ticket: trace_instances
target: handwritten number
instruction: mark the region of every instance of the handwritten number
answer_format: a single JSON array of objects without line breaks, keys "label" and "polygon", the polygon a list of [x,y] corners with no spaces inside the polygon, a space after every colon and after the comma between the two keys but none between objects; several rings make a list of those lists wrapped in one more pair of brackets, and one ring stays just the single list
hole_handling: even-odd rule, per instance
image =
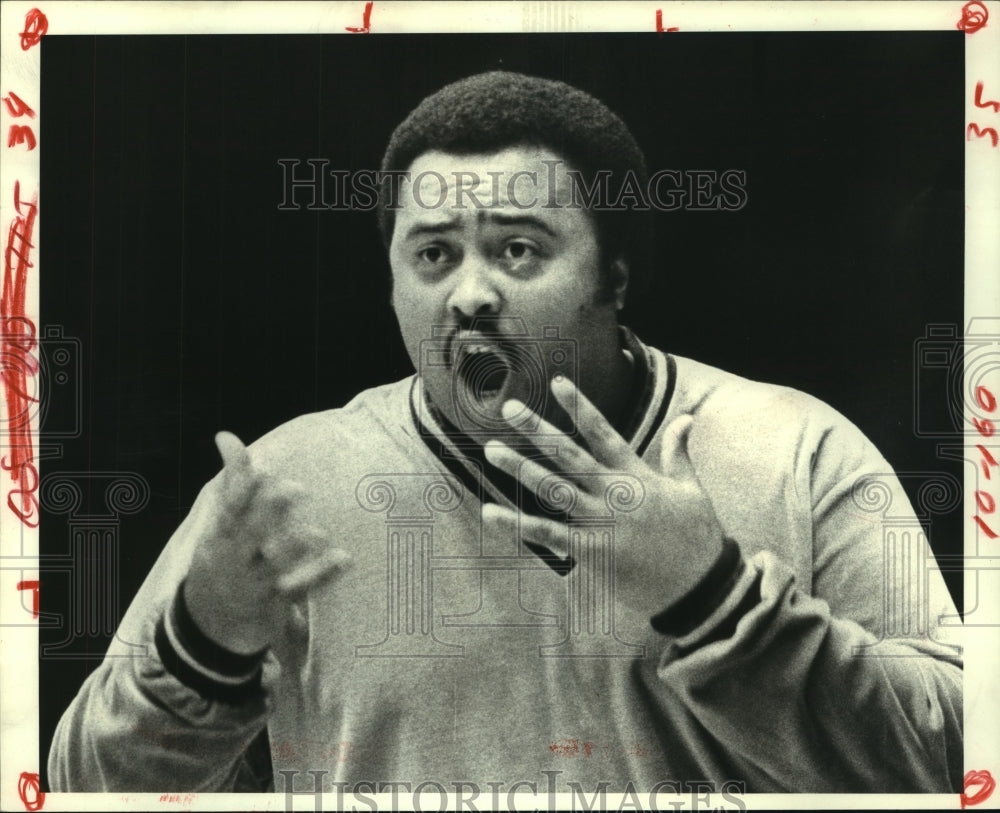
[{"label": "handwritten number", "polygon": [[998,534],[992,530],[980,516],[976,515],[972,518],[989,539],[997,539]]},{"label": "handwritten number", "polygon": [[4,103],[12,117],[17,117],[26,116],[30,118],[35,118],[35,111],[30,107],[21,99],[15,93],[11,92],[8,96],[1,97]]},{"label": "handwritten number", "polygon": [[997,403],[994,394],[986,387],[980,384],[976,391],[976,399],[979,406],[986,412],[993,412],[996,408]]},{"label": "handwritten number", "polygon": [[992,108],[994,112],[1000,112],[1000,102],[996,101],[992,101],[982,102],[982,94],[984,87],[984,83],[980,81],[976,84],[974,102],[977,107],[984,108]]},{"label": "handwritten number", "polygon": [[979,433],[985,437],[992,437],[995,432],[995,426],[991,420],[974,417],[972,421]]},{"label": "handwritten number", "polygon": [[986,136],[990,137],[993,147],[997,146],[1000,139],[1000,135],[993,127],[980,128],[976,122],[970,122],[967,128],[967,141],[971,141],[973,136],[980,138]]},{"label": "handwritten number", "polygon": [[977,448],[983,457],[983,458],[980,462],[984,476],[987,480],[991,479],[991,473],[989,467],[992,466],[996,467],[998,465],[997,461],[987,449],[981,444],[977,444]]}]

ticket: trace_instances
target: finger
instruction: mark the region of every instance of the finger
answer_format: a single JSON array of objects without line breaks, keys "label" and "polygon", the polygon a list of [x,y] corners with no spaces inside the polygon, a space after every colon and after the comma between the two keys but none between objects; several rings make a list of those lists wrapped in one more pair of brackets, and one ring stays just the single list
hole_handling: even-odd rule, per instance
[{"label": "finger", "polygon": [[215,437],[215,442],[225,467],[234,471],[250,468],[251,462],[249,452],[246,447],[236,435],[227,431],[219,431]]},{"label": "finger", "polygon": [[330,547],[330,535],[315,525],[303,525],[296,527],[275,527],[258,545],[259,553],[268,567],[278,574],[292,570],[305,560]]},{"label": "finger", "polygon": [[482,517],[484,523],[493,525],[502,531],[515,533],[521,540],[526,540],[543,546],[564,557],[568,554],[568,527],[560,522],[544,518],[531,516],[493,503],[488,503],[483,506]]},{"label": "finger", "polygon": [[341,549],[330,548],[300,563],[289,571],[279,576],[277,580],[278,591],[286,595],[293,596],[324,583],[336,573],[344,569],[350,559],[349,554]]},{"label": "finger", "polygon": [[684,414],[673,420],[664,430],[662,449],[663,473],[671,477],[678,477],[684,475],[692,468],[688,451],[688,441],[694,417],[690,414]]},{"label": "finger", "polygon": [[287,615],[285,617],[285,628],[283,632],[287,640],[294,642],[302,639],[308,636],[308,620],[299,603],[293,602],[289,606]]},{"label": "finger", "polygon": [[558,402],[571,417],[575,416],[576,427],[586,442],[594,458],[607,466],[622,468],[631,463],[635,455],[629,445],[611,425],[600,411],[591,403],[568,377],[561,375],[556,375],[551,382],[551,389]]},{"label": "finger", "polygon": [[304,498],[307,493],[305,487],[296,481],[266,477],[261,479],[260,487],[254,501],[261,506],[261,510],[268,513],[285,513]]},{"label": "finger", "polygon": [[550,500],[547,495],[558,492],[562,489],[568,489],[574,493],[587,493],[583,486],[569,481],[563,474],[554,472],[532,459],[527,458],[500,441],[491,438],[483,447],[487,460],[516,479],[545,502],[553,506],[564,499]]},{"label": "finger", "polygon": [[[558,464],[560,470],[566,473],[581,474],[592,474],[600,472],[604,469],[590,454],[571,438],[540,416],[532,412],[528,406],[516,399],[508,399],[501,409],[502,416],[516,429],[538,443],[541,451]],[[557,443],[556,448],[549,452],[550,438]],[[525,420],[526,413],[533,416],[534,420]],[[537,440],[543,436],[544,441]]]},{"label": "finger", "polygon": [[259,484],[248,450],[237,436],[230,432],[222,431],[215,436],[215,442],[223,461],[222,484],[223,488],[222,492],[229,511],[240,515],[251,503]]}]

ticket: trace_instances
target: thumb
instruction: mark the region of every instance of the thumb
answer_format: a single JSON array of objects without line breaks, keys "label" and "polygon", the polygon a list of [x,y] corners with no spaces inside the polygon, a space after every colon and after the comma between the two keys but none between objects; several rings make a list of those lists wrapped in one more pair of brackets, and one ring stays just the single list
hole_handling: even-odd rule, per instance
[{"label": "thumb", "polygon": [[235,434],[227,431],[221,431],[215,435],[215,442],[225,467],[232,470],[238,471],[250,467],[250,457],[247,448]]},{"label": "thumb", "polygon": [[221,474],[220,491],[225,509],[230,512],[239,513],[247,509],[260,485],[259,477],[253,466],[249,450],[235,434],[227,431],[221,431],[215,435],[215,442],[223,462],[223,469]]}]

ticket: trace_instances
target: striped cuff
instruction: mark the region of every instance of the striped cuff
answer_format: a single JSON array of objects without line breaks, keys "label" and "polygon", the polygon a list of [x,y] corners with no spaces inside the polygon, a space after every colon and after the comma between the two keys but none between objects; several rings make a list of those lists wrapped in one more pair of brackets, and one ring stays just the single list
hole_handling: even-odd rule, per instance
[{"label": "striped cuff", "polygon": [[169,609],[161,618],[156,627],[155,642],[161,660],[168,671],[183,684],[199,693],[203,698],[231,705],[241,705],[261,693],[262,664],[266,650],[250,655],[243,655],[230,651],[210,639],[199,629],[191,616],[186,604],[182,582]]},{"label": "striped cuff", "polygon": [[[661,634],[681,637],[689,634],[707,621],[723,604],[747,570],[738,544],[730,539],[724,539],[722,550],[717,560],[702,578],[687,594],[649,620],[652,627]],[[733,611],[713,632],[712,639],[719,640],[732,634],[738,619],[760,601],[759,582],[749,590]]]}]

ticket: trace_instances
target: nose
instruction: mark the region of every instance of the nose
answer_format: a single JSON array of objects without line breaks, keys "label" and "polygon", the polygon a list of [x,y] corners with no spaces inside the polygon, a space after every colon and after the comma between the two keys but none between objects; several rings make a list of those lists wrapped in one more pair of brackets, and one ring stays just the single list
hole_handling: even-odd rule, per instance
[{"label": "nose", "polygon": [[448,298],[448,307],[453,314],[461,319],[469,319],[480,316],[499,315],[503,302],[503,297],[498,289],[486,263],[472,258],[465,261],[455,278],[455,285]]}]

